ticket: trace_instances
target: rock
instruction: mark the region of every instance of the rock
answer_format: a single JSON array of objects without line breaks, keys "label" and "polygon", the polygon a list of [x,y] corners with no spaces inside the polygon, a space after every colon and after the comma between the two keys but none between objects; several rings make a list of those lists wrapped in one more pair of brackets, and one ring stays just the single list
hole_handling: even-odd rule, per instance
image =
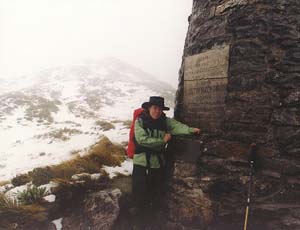
[{"label": "rock", "polygon": [[181,162],[176,161],[174,167],[174,176],[177,177],[177,176],[184,177],[192,177],[196,175],[197,173],[197,168],[196,164],[191,163]]},{"label": "rock", "polygon": [[104,190],[97,192],[91,194],[87,196],[82,205],[80,210],[82,210],[79,214],[73,213],[69,216],[63,218],[62,223],[63,229],[69,230],[84,229],[89,229],[93,230],[99,229],[103,230],[107,229],[111,229],[115,222],[119,214],[120,209],[119,204],[119,199],[121,195],[121,192],[118,188],[113,190]]},{"label": "rock", "polygon": [[172,191],[167,197],[167,207],[169,211],[168,218],[171,222],[185,224],[189,226],[197,226],[206,225],[212,221],[213,213],[211,207],[211,202],[202,191],[201,189],[186,188],[184,189],[180,186],[173,184],[172,187]]},{"label": "rock", "polygon": [[54,223],[50,223],[47,229],[48,230],[57,230],[56,225]]}]

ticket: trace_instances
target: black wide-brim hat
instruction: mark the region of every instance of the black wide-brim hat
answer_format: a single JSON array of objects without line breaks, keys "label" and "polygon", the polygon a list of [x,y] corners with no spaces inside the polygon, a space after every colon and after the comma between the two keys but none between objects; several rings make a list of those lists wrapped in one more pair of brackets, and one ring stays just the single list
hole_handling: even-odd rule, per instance
[{"label": "black wide-brim hat", "polygon": [[163,97],[155,96],[151,96],[149,100],[149,102],[145,102],[142,104],[142,108],[147,109],[149,106],[154,105],[158,106],[162,108],[162,110],[169,110],[170,108],[165,106],[164,103],[164,99]]}]

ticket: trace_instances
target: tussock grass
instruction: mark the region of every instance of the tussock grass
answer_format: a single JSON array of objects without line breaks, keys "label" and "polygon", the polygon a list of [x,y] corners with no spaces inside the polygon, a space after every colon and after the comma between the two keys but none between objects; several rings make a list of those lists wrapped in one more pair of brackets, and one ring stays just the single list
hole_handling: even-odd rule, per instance
[{"label": "tussock grass", "polygon": [[31,180],[33,184],[38,186],[44,184],[48,183],[53,177],[51,170],[51,167],[47,166],[48,167],[39,167],[34,169],[27,174],[30,179],[30,182]]},{"label": "tussock grass", "polygon": [[17,207],[17,201],[7,196],[3,193],[0,193],[0,210],[2,209],[13,208]]},{"label": "tussock grass", "polygon": [[80,154],[79,153],[82,151],[78,149],[79,150],[72,150],[70,153],[70,154],[75,156],[76,154],[76,156]]},{"label": "tussock grass", "polygon": [[[1,215],[0,222],[0,230],[1,228],[2,230],[1,225],[5,225],[5,221],[3,223],[2,220],[8,220],[7,221],[7,223],[16,222],[20,222],[29,220],[29,219],[34,222],[42,222],[46,220],[47,220],[47,215],[44,208],[37,204],[25,205],[19,203],[15,200],[6,196],[5,194],[1,193],[0,194],[0,211]],[[4,228],[2,229],[6,229],[8,228]]]},{"label": "tussock grass", "polygon": [[101,163],[102,165],[113,166],[120,166],[121,162],[125,161],[125,149],[120,145],[113,144],[107,137],[103,137],[100,141],[93,146],[92,147],[89,152],[89,158],[90,158],[94,161]]},{"label": "tussock grass", "polygon": [[5,181],[0,181],[0,186],[3,186],[11,183],[11,181],[9,180],[3,180]]},{"label": "tussock grass", "polygon": [[[13,229],[13,224],[17,222],[21,229],[31,229],[32,226],[40,225],[40,229],[45,229],[43,224],[48,223],[49,222],[46,207],[42,208],[43,202],[38,202],[43,196],[47,195],[45,189],[36,187],[39,185],[49,183],[50,180],[58,184],[58,186],[51,188],[51,192],[59,198],[62,206],[70,205],[76,199],[83,196],[89,189],[98,189],[100,186],[105,188],[107,186],[111,183],[109,177],[102,168],[103,165],[114,166],[120,165],[125,159],[125,149],[120,145],[113,144],[108,138],[103,137],[100,141],[94,144],[85,155],[81,156],[79,154],[72,159],[61,163],[57,165],[36,168],[27,174],[20,175],[12,180],[18,183],[32,181],[35,186],[32,186],[17,195],[17,201],[7,198],[4,194],[0,194],[0,230],[4,226],[6,227],[2,229]],[[76,183],[71,178],[74,174],[89,173],[98,173],[101,172],[101,177],[96,183],[91,180],[84,183]]]},{"label": "tussock grass", "polygon": [[53,138],[59,140],[66,141],[70,139],[70,137],[68,136],[80,134],[83,132],[77,129],[71,129],[64,127],[66,128],[55,130],[51,132],[35,136],[37,137],[35,138]]},{"label": "tussock grass", "polygon": [[57,165],[52,166],[51,169],[53,177],[54,178],[58,178],[69,179],[73,176],[72,175],[85,172],[88,173],[94,173],[99,172],[100,169],[102,165],[97,163],[90,160],[88,156],[77,156],[77,157],[71,160],[65,161]]},{"label": "tussock grass", "polygon": [[[0,219],[0,229],[28,229],[32,229],[32,226],[41,225],[39,229],[44,229],[43,224],[48,222],[48,215],[44,208],[39,205],[35,204],[33,205],[23,205],[7,207],[4,208],[0,207],[1,218]],[[16,228],[16,223],[18,227],[19,228]]]},{"label": "tussock grass", "polygon": [[24,184],[30,181],[37,186],[48,183],[51,180],[61,178],[59,179],[70,180],[74,174],[85,173],[99,173],[103,165],[112,166],[120,166],[125,159],[125,149],[121,145],[113,144],[107,137],[103,137],[100,141],[93,145],[90,149],[86,154],[82,156],[78,155],[72,159],[61,163],[57,165],[36,168],[28,173],[20,175],[12,179],[12,182],[15,186]]},{"label": "tussock grass", "polygon": [[123,121],[123,125],[127,128],[130,129],[130,127],[132,123],[132,121],[130,120],[125,120],[127,121]]},{"label": "tussock grass", "polygon": [[109,122],[99,120],[95,122],[96,125],[102,127],[100,128],[104,131],[107,131],[111,129],[114,129],[115,127],[114,125]]},{"label": "tussock grass", "polygon": [[110,122],[115,123],[122,123],[122,120],[115,119],[117,120],[113,120]]},{"label": "tussock grass", "polygon": [[132,121],[133,120],[113,120],[112,123],[122,123],[125,127],[129,129],[131,125]]}]

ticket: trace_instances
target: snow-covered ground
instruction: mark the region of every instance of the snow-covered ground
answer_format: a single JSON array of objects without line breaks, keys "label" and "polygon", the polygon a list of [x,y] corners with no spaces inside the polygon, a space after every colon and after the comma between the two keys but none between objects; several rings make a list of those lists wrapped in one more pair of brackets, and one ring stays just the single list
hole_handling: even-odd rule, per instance
[{"label": "snow-covered ground", "polygon": [[127,176],[132,174],[133,166],[132,161],[130,160],[126,160],[120,165],[122,166],[111,167],[107,166],[103,166],[103,168],[108,174],[110,178],[113,178],[119,174],[125,175]]},{"label": "snow-covered ground", "polygon": [[[104,135],[108,137],[111,141],[120,143],[128,140],[128,129],[124,122],[132,119],[133,110],[149,99],[150,95],[161,95],[166,89],[165,83],[161,83],[163,88],[148,87],[151,78],[139,70],[118,61],[106,62],[107,67],[94,62],[84,66],[52,69],[39,73],[37,77],[24,77],[22,84],[20,79],[16,82],[11,81],[3,83],[0,87],[0,138],[1,142],[0,155],[0,181],[9,179],[19,174],[29,171],[34,168],[58,163],[71,158],[74,152],[83,154],[87,149]],[[105,121],[113,124],[115,128],[105,131],[95,124],[96,121]],[[73,131],[63,133],[65,140],[49,135],[64,129]],[[124,162],[123,169],[117,169],[125,172],[128,168],[128,162]],[[49,109],[44,103],[49,103],[54,109]],[[112,175],[114,169],[107,169]],[[166,114],[172,116],[172,110]],[[26,119],[29,115],[32,119]],[[32,109],[36,113],[31,113]]]}]

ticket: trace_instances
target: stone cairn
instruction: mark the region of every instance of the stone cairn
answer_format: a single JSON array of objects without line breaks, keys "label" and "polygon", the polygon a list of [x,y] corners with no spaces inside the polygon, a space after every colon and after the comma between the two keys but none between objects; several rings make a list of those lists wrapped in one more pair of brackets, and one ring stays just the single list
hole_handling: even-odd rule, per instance
[{"label": "stone cairn", "polygon": [[199,127],[203,129],[201,155],[197,161],[191,162],[175,158],[166,203],[168,210],[168,225],[170,229],[243,229],[249,177],[249,151],[251,143],[257,143],[257,156],[254,172],[248,228],[258,230],[300,229],[300,0],[194,0],[185,43],[182,65],[179,74],[179,84],[176,101],[175,117],[190,126]]}]

